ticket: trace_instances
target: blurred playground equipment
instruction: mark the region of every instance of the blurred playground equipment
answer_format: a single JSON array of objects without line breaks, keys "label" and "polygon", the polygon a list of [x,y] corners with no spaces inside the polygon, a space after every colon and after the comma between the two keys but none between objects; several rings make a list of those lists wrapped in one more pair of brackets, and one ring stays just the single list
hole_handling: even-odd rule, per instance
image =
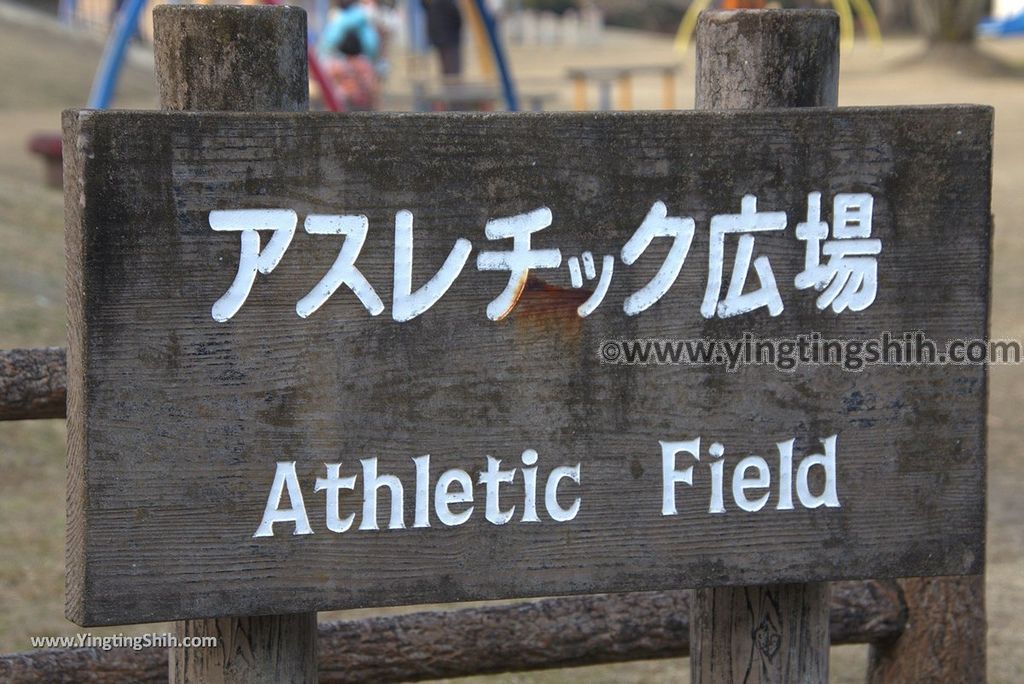
[{"label": "blurred playground equipment", "polygon": [[[856,23],[859,19],[867,36],[875,43],[881,43],[881,32],[878,20],[869,0],[831,0],[831,5],[838,14],[840,19],[841,45],[845,48],[852,47],[855,39]],[[715,7],[723,9],[739,9],[765,5],[764,1],[756,2],[737,0],[694,0],[685,14],[676,35],[675,48],[678,53],[685,53],[688,48],[695,29],[699,14],[705,10]]]},{"label": "blurred playground equipment", "polygon": [[61,188],[63,177],[62,152],[62,140],[59,134],[42,133],[32,136],[29,141],[28,150],[32,153],[37,155],[44,161],[44,181],[49,187]]},{"label": "blurred playground equipment", "polygon": [[1024,35],[1024,10],[1021,13],[1005,19],[991,19],[981,22],[978,26],[978,30],[979,34],[995,37],[1016,36]]},{"label": "blurred playground equipment", "polygon": [[638,76],[653,75],[661,79],[662,87],[662,105],[664,109],[674,109],[676,105],[676,85],[681,68],[679,64],[667,63],[651,65],[600,67],[576,67],[568,70],[568,77],[573,84],[573,96],[574,108],[578,111],[588,110],[588,83],[595,83],[598,91],[598,110],[605,111],[613,109],[612,93],[614,85],[618,85],[618,97],[613,108],[625,111],[633,110],[634,79]]},{"label": "blurred playground equipment", "polygon": [[[467,51],[473,58],[473,75],[454,84],[437,79],[426,34],[426,16],[421,0],[398,0],[380,4],[389,8],[389,61],[406,58],[402,81],[395,81],[387,91],[388,106],[421,111],[481,110],[542,111],[560,99],[561,88],[548,80],[542,87],[535,80],[533,89],[521,93],[512,74],[505,47],[509,43],[525,47],[584,49],[600,46],[605,38],[604,12],[590,1],[560,14],[523,8],[521,1],[505,0],[500,18],[491,9],[499,4],[489,0],[459,0]],[[132,44],[151,45],[153,37],[152,11],[157,4],[276,4],[286,1],[306,10],[310,43],[309,66],[312,101],[331,111],[343,110],[313,45],[330,20],[334,0],[58,0],[58,19],[70,28],[105,36],[105,48],[94,76],[87,107],[104,110],[115,104],[118,79]],[[631,65],[572,68],[569,73],[576,110],[588,108],[587,91],[596,87],[598,109],[632,109],[635,78],[661,78],[663,107],[675,107],[678,64]],[[29,149],[46,162],[47,182],[59,185],[61,174],[60,138],[54,134],[40,134],[29,140]],[[618,94],[613,103],[613,88]]]},{"label": "blurred playground equipment", "polygon": [[[116,85],[129,45],[133,39],[152,44],[152,10],[155,5],[162,4],[161,0],[59,0],[58,15],[62,22],[76,28],[108,33],[107,43],[94,79],[88,102],[90,108],[105,109],[110,106],[115,95]],[[325,22],[328,5],[327,0],[297,0],[292,4],[306,6],[311,36],[315,36]],[[321,90],[327,108],[337,112],[338,106],[326,84],[325,76],[314,54],[310,51],[310,74]],[[279,0],[243,0],[224,4],[279,4]],[[196,4],[216,4],[209,0],[200,0]]]},{"label": "blurred playground equipment", "polygon": [[1024,35],[1024,0],[994,0],[992,17],[981,22],[978,26],[978,34],[996,37]]},{"label": "blurred playground equipment", "polygon": [[[412,81],[412,108],[417,111],[432,111],[458,109],[495,109],[500,96],[507,111],[517,111],[520,106],[519,96],[505,52],[501,33],[486,0],[459,0],[461,11],[480,60],[480,70],[486,80],[497,83],[473,83],[445,84],[437,88],[421,75]],[[110,108],[115,96],[117,82],[132,40],[151,44],[153,35],[152,13],[154,6],[168,0],[58,0],[58,19],[76,29],[107,33],[107,42],[93,81],[87,106],[96,109]],[[308,61],[312,94],[330,111],[342,110],[314,48],[318,35],[328,23],[332,0],[290,0],[290,4],[306,9],[309,35]],[[420,0],[400,0],[395,8],[401,20],[396,23],[395,43],[411,55],[424,55],[430,51],[425,38],[425,16]],[[59,135],[47,133],[34,136],[29,142],[29,150],[44,159],[47,183],[60,185],[62,155]],[[281,4],[283,0],[241,0],[237,2],[219,2],[215,0],[196,0],[195,4]],[[532,109],[541,109],[553,96],[546,94],[530,94],[527,99]]]},{"label": "blurred playground equipment", "polygon": [[604,12],[598,7],[590,3],[585,3],[578,9],[569,9],[560,14],[529,9],[520,9],[506,14],[503,21],[506,42],[510,44],[529,46],[556,46],[579,47],[600,45],[604,40],[605,24]]},{"label": "blurred playground equipment", "polygon": [[[146,43],[152,43],[152,8],[167,0],[59,0],[58,15],[63,22],[74,27],[109,33],[107,46],[93,85],[89,100],[89,107],[100,109],[109,107],[113,99],[117,80],[128,46],[133,39]],[[519,99],[505,52],[501,32],[486,0],[459,0],[460,8],[480,62],[480,70],[486,80],[496,80],[506,109],[516,111],[519,107]],[[394,24],[398,30],[392,38],[397,46],[413,56],[426,54],[430,51],[425,39],[425,16],[420,0],[400,0],[394,8],[400,19]],[[312,46],[329,20],[332,4],[330,0],[295,0],[288,3],[303,8],[307,11],[309,39]],[[331,112],[341,110],[341,104],[335,101],[315,51],[309,51],[309,66],[314,93]],[[416,100],[414,109],[436,108],[436,102],[460,103],[467,100],[444,93],[434,93],[432,98]],[[279,4],[282,0],[241,0],[237,2],[221,2],[217,0],[196,0],[195,4]],[[429,89],[425,78],[418,76],[412,91],[425,94]]]},{"label": "blurred playground equipment", "polygon": [[[90,29],[100,32],[105,32],[111,29],[118,13],[131,0],[58,0],[58,17],[64,23],[74,27]],[[152,9],[159,4],[227,4],[250,5],[264,4],[262,0],[239,0],[235,2],[221,2],[217,0],[197,0],[191,3],[173,0],[148,0],[141,5],[136,34],[139,39],[146,43],[152,43],[153,36]],[[330,0],[294,0],[288,4],[302,7],[307,11],[308,29],[311,35],[318,35],[325,23],[330,6]]]}]

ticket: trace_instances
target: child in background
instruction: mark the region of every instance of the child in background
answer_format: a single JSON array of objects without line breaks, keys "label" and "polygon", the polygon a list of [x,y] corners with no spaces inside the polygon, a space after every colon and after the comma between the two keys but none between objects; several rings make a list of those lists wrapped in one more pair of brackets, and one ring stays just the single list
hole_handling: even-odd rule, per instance
[{"label": "child in background", "polygon": [[363,52],[362,42],[357,32],[351,30],[343,39],[339,47],[341,55],[330,58],[327,62],[326,69],[334,87],[337,100],[341,103],[346,111],[368,111],[376,109],[379,89],[377,74],[373,64]]},{"label": "child in background", "polygon": [[362,54],[372,62],[377,59],[379,48],[380,37],[366,5],[358,0],[335,0],[336,9],[332,14],[318,41],[317,52],[323,58],[335,57],[340,49],[340,44],[348,34],[356,34],[360,41]]},{"label": "child in background", "polygon": [[394,6],[394,0],[387,0],[383,3],[376,0],[361,0],[361,4],[377,34],[379,46],[376,57],[373,61],[379,80],[385,81],[391,70],[389,50],[392,37],[398,33],[401,28],[401,18]]}]

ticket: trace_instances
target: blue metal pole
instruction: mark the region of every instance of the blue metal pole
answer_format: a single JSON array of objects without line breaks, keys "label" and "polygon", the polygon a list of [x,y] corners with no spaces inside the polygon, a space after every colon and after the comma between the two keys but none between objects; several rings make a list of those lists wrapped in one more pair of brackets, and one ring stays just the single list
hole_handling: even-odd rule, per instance
[{"label": "blue metal pole", "polygon": [[107,43],[89,95],[88,108],[105,109],[109,107],[112,100],[128,44],[137,30],[139,18],[148,0],[125,0],[118,13],[116,21]]},{"label": "blue metal pole", "polygon": [[407,14],[408,46],[411,53],[418,54],[426,54],[429,50],[429,46],[426,34],[426,19],[424,10],[419,0],[407,0],[406,6]]},{"label": "blue metal pole", "polygon": [[73,25],[76,11],[76,4],[75,0],[59,0],[58,9],[58,17],[61,22],[69,25]]},{"label": "blue metal pole", "polygon": [[308,29],[309,42],[315,45],[320,33],[324,30],[330,10],[330,0],[315,0],[315,10],[312,16],[312,24]]},{"label": "blue metal pole", "polygon": [[518,97],[507,59],[497,29],[496,23],[492,14],[486,5],[486,0],[474,0],[476,6],[485,26],[499,73],[507,111],[514,112],[519,110],[519,104]]}]

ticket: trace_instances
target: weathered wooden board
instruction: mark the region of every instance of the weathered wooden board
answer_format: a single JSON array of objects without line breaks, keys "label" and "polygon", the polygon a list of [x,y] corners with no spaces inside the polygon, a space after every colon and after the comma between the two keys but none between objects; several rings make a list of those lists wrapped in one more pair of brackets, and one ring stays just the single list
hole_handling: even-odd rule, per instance
[{"label": "weathered wooden board", "polygon": [[[268,115],[68,112],[65,119],[69,326],[68,616],[85,625],[478,599],[720,585],[979,572],[983,565],[985,369],[977,366],[869,367],[855,374],[830,365],[794,369],[610,365],[598,357],[602,341],[641,338],[788,338],[801,333],[845,340],[922,330],[935,340],[984,338],[987,334],[990,243],[991,111],[980,106],[722,113],[418,116]],[[864,312],[818,311],[815,292],[794,287],[807,245],[794,234],[812,192],[821,191],[824,222],[837,193],[873,194],[872,238],[880,239],[877,298]],[[757,233],[754,254],[768,257],[785,307],[776,318],[763,309],[731,318],[705,319],[700,312],[709,273],[709,222],[714,215],[737,213],[746,194],[756,195],[760,211],[787,212],[786,230]],[[211,210],[294,209],[300,224],[274,271],[258,275],[245,305],[225,323],[210,315],[238,270],[240,233],[210,230]],[[533,235],[533,249],[561,249],[562,267],[534,270],[512,314],[496,323],[485,312],[509,280],[509,272],[477,270],[479,252],[510,249],[512,240],[487,240],[487,221],[549,207],[553,225]],[[356,264],[383,301],[384,313],[373,318],[345,285],[307,319],[295,307],[330,269],[344,236],[307,234],[302,223],[311,214],[365,214],[370,230]],[[459,237],[472,242],[472,255],[450,289],[424,314],[403,324],[392,320],[396,211],[414,213],[413,291],[438,272]],[[658,200],[672,216],[693,216],[697,230],[678,278],[659,303],[633,317],[622,305],[660,270],[672,240],[660,237],[630,266],[619,253]],[[517,508],[511,523],[496,526],[485,517],[485,486],[476,483],[473,514],[460,526],[447,526],[436,516],[434,485],[446,469],[466,469],[475,482],[489,455],[518,471],[500,490],[500,509]],[[835,435],[838,507],[780,509],[778,443],[794,439],[793,468]],[[294,523],[276,523],[272,537],[255,537],[280,462],[295,462],[312,534],[294,534]],[[378,500],[380,530],[362,530],[363,458],[404,484],[404,529],[390,529],[387,489]],[[576,313],[597,281],[574,290],[565,261],[586,251],[615,257],[614,277],[604,302],[586,319]],[[768,504],[756,513],[738,509],[729,489],[736,462],[757,453],[772,467]],[[694,466],[692,486],[675,485],[678,515],[663,515],[662,443],[697,439],[702,438],[700,463],[681,453],[676,467]],[[327,463],[341,464],[341,476],[358,475],[356,491],[341,493],[341,514],[355,513],[355,524],[343,534],[327,530],[324,492],[313,490]],[[560,481],[559,507],[581,500],[574,519],[557,523],[545,509],[545,482],[553,467],[578,465],[582,482]],[[725,513],[710,513],[709,448],[725,445]],[[521,522],[526,507],[522,452],[538,451],[537,522]],[[416,527],[416,457],[430,454],[428,528]],[[725,294],[738,240],[726,239]]]}]

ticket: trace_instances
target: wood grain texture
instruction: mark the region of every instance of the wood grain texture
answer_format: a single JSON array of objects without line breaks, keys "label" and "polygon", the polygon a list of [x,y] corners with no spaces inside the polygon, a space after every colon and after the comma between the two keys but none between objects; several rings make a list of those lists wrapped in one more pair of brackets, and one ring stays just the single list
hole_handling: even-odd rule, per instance
[{"label": "wood grain texture", "polygon": [[[641,660],[683,657],[689,653],[689,591],[674,591],[556,598],[527,603],[418,613],[320,624],[318,646],[319,681],[341,684],[375,684]],[[56,684],[110,684],[124,682],[167,682],[167,653],[158,649],[130,650],[67,649],[34,651],[0,657],[0,680],[16,684],[44,681]],[[892,581],[836,582],[831,599],[831,640],[833,644],[871,643],[896,637],[906,625],[907,613],[899,587]]]},{"label": "wood grain texture", "polygon": [[66,413],[66,354],[63,348],[42,348],[38,349],[22,349],[0,350],[0,420],[14,420],[64,418]]},{"label": "wood grain texture", "polygon": [[305,10],[299,7],[271,6],[222,6],[216,7],[163,5],[154,8],[154,55],[161,109],[183,111],[296,111],[308,109],[308,88]]},{"label": "wood grain texture", "polygon": [[[308,109],[306,14],[300,7],[164,7],[154,10],[156,72],[162,109],[182,111],[303,111]],[[170,648],[170,682],[209,682],[247,684],[251,682],[315,682],[317,678],[316,657],[317,613],[231,617],[175,623],[177,636],[217,635],[221,647],[215,650]]]},{"label": "wood grain texture", "polygon": [[[86,193],[67,215],[72,282],[84,298],[71,312],[80,358],[81,430],[69,448],[88,494],[75,522],[87,531],[70,558],[86,589],[72,615],[79,623],[100,623],[522,596],[978,571],[983,563],[985,371],[977,367],[872,367],[855,374],[826,366],[794,370],[607,366],[597,356],[604,339],[787,337],[801,331],[844,340],[919,329],[940,340],[984,337],[987,329],[991,111],[980,107],[929,108],[607,115],[291,115],[67,113],[64,129]],[[619,267],[603,306],[583,321],[566,271],[540,271],[509,320],[493,324],[483,313],[508,277],[469,268],[428,313],[406,325],[371,316],[343,289],[312,317],[299,320],[294,307],[334,262],[341,241],[299,233],[275,272],[259,278],[245,307],[227,324],[214,323],[209,310],[235,276],[239,237],[208,230],[210,209],[283,206],[307,214],[365,212],[372,228],[357,265],[388,304],[392,298],[394,213],[407,208],[417,216],[413,283],[429,279],[460,236],[489,249],[482,229],[487,219],[550,206],[555,224],[535,237],[533,246],[616,255],[657,199],[699,225],[681,276],[662,301],[639,317],[625,317],[621,303],[657,272],[668,246],[658,243],[631,268]],[[553,465],[583,463],[582,510],[573,523],[494,527],[478,514],[462,527],[331,534],[324,528],[323,495],[311,491],[326,462],[342,462],[346,472],[369,455],[406,482],[406,523],[411,525],[413,457],[431,453],[434,477],[447,468],[481,469],[488,454],[512,462],[528,447],[540,451],[542,475]],[[841,510],[708,514],[708,471],[698,469],[693,488],[680,491],[681,516],[662,518],[659,440],[703,439],[725,443],[729,462],[753,453],[772,458],[775,442],[796,437],[796,459],[837,433]],[[803,244],[791,234],[813,192],[875,192],[874,235],[882,240],[879,299],[861,315],[818,313],[813,297],[790,286],[803,264]],[[791,227],[783,234],[757,237],[757,252],[769,257],[786,305],[783,315],[704,320],[698,311],[707,279],[708,221],[716,213],[735,213],[744,194],[757,193],[761,210],[787,210]],[[296,460],[315,536],[254,539],[277,461]],[[504,505],[522,504],[520,487],[503,493]]]},{"label": "wood grain texture", "polygon": [[166,649],[148,649],[136,650],[124,648],[106,650],[91,648],[74,648],[70,649],[42,649],[0,656],[0,678],[10,684],[36,684],[43,682],[50,684],[121,684],[125,682],[154,683],[165,684],[168,680],[168,655]]},{"label": "wood grain texture", "polygon": [[909,681],[931,684],[962,681],[966,684],[980,684],[986,681],[986,625],[984,575],[960,577],[918,578],[899,580],[912,618],[899,637],[878,641],[871,648],[867,681],[871,684],[896,684]]},{"label": "wood grain texture", "polygon": [[315,612],[291,615],[232,617],[175,622],[175,633],[179,640],[212,636],[217,638],[219,646],[212,648],[169,648],[169,683],[174,684],[202,683],[207,684],[300,684],[317,681],[317,621]]},{"label": "wood grain texture", "polygon": [[[839,67],[839,16],[833,11],[784,10],[778,11],[707,12],[700,17],[697,28],[697,53],[696,108],[701,110],[838,107]],[[693,684],[760,682],[823,684],[828,678],[829,661],[828,606],[829,589],[826,583],[717,587],[694,590],[691,638],[694,653],[689,664]]]},{"label": "wood grain texture", "polygon": [[[801,584],[711,588],[694,591],[693,619],[691,623],[692,636],[691,677],[696,682],[747,682],[751,684],[790,682],[805,684],[815,684],[828,682],[829,618],[828,608],[829,586],[827,582]],[[827,607],[822,618],[821,605]]]},{"label": "wood grain texture", "polygon": [[837,106],[839,82],[839,17],[833,10],[794,10],[775,10],[708,11],[701,14],[696,28],[697,72],[696,109],[754,109]]},{"label": "wood grain texture", "polygon": [[[69,238],[65,233],[65,283],[68,326],[66,413],[67,447],[65,547],[65,614],[69,616],[81,610],[81,605],[86,595],[86,575],[81,553],[87,544],[87,511],[89,506],[88,479],[89,465],[86,451],[83,447],[89,439],[86,411],[87,404],[85,379],[88,372],[86,355],[85,296],[83,282],[74,275],[83,271],[85,263],[85,245]],[[65,229],[74,222],[86,200],[84,192],[83,161],[79,155],[65,154],[63,158]],[[79,146],[80,142],[67,129],[63,133],[62,149],[69,149],[68,145]]]}]

